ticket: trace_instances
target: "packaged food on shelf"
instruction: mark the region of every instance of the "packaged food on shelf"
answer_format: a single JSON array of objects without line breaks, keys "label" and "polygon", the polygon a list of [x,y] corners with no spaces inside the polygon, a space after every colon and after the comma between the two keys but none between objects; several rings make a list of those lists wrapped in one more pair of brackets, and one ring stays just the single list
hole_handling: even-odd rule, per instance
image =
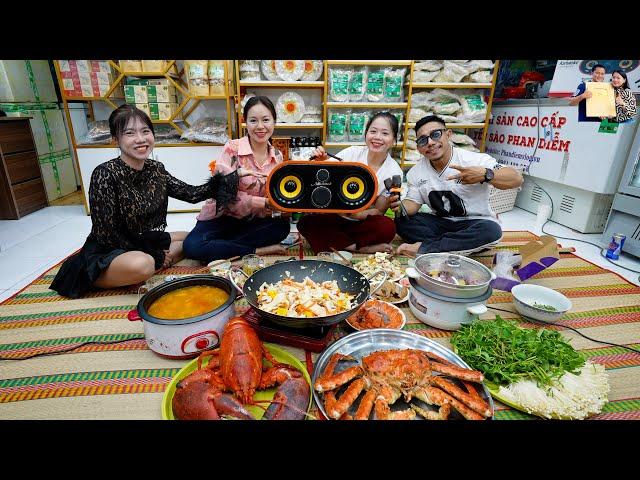
[{"label": "packaged food on shelf", "polygon": [[347,140],[347,129],[348,117],[349,111],[333,111],[329,113],[329,121],[328,130],[329,140],[333,142],[343,142]]},{"label": "packaged food on shelf", "polygon": [[304,60],[304,72],[300,80],[303,81],[317,81],[321,78],[323,71],[323,60]]},{"label": "packaged food on shelf", "polygon": [[125,99],[126,103],[148,103],[149,101],[147,91],[147,86],[143,85],[124,85],[124,89]]},{"label": "packaged food on shelf", "polygon": [[180,138],[181,136],[179,132],[171,125],[165,124],[158,124],[154,126],[155,138],[155,144],[178,143],[187,143],[188,141]]},{"label": "packaged food on shelf", "polygon": [[407,148],[405,151],[405,161],[415,162],[419,161],[422,157],[422,155],[416,150],[411,149]]},{"label": "packaged food on shelf", "polygon": [[[239,62],[240,76],[240,80],[257,81],[261,80],[260,75],[260,60],[242,60]],[[275,64],[274,67],[275,70]]]},{"label": "packaged food on shelf", "polygon": [[195,96],[209,96],[209,85],[207,73],[208,65],[208,60],[185,60],[184,66],[189,92]]},{"label": "packaged food on shelf", "polygon": [[149,104],[150,118],[153,120],[170,120],[177,110],[179,104],[175,103],[162,103],[150,102]]},{"label": "packaged food on shelf", "polygon": [[449,100],[454,100],[460,103],[460,95],[450,90],[440,88],[436,88],[431,92],[430,97],[431,102],[441,102]]},{"label": "packaged food on shelf", "polygon": [[416,140],[417,138],[416,133],[414,128],[409,128],[407,134],[407,139],[410,140]]},{"label": "packaged food on shelf", "polygon": [[111,141],[111,135],[109,125],[107,120],[101,120],[97,121],[92,121],[87,123],[88,129],[86,135],[80,139],[79,144],[109,144]]},{"label": "packaged food on shelf", "polygon": [[304,73],[305,69],[305,65],[303,60],[275,60],[275,68],[278,75],[282,80],[290,82],[297,81],[301,78]]},{"label": "packaged food on shelf", "polygon": [[445,99],[447,100],[442,100],[433,104],[433,112],[437,115],[445,114],[452,115],[458,112],[461,108],[461,104],[457,101],[453,99]]},{"label": "packaged food on shelf", "polygon": [[441,70],[443,66],[443,61],[439,60],[417,60],[414,64],[414,71],[432,71],[430,72],[436,71],[436,72]]},{"label": "packaged food on shelf", "polygon": [[466,123],[482,123],[485,121],[487,110],[487,104],[484,100],[483,95],[477,94],[466,94],[461,96],[461,105],[462,109],[460,114],[458,116],[459,121]]},{"label": "packaged food on shelf", "polygon": [[119,60],[119,66],[123,72],[142,72],[142,64],[141,60]]},{"label": "packaged food on shelf", "polygon": [[166,60],[141,60],[142,66],[142,70],[145,72],[164,72],[166,69]]},{"label": "packaged food on shelf", "polygon": [[177,98],[176,91],[175,87],[167,85],[149,85],[146,87],[147,91],[148,103],[177,103]]},{"label": "packaged food on shelf", "polygon": [[374,70],[369,70],[367,78],[366,98],[368,102],[381,102],[384,98],[384,90],[385,70],[379,69]]},{"label": "packaged food on shelf", "polygon": [[182,138],[192,142],[200,142],[224,144],[229,140],[227,132],[227,124],[225,119],[218,119],[211,117],[203,117],[192,124],[191,127],[184,131],[181,137]]},{"label": "packaged food on shelf", "polygon": [[149,105],[148,103],[136,103],[135,105],[138,109],[143,110],[151,119],[151,114],[150,110]]},{"label": "packaged food on shelf", "polygon": [[453,115],[443,114],[438,114],[438,115],[441,119],[447,123],[464,123],[464,121],[459,117]]},{"label": "packaged food on shelf", "polygon": [[347,102],[349,98],[349,91],[348,93],[349,82],[353,71],[349,69],[333,68],[329,70],[329,95],[331,101],[340,102]]},{"label": "packaged food on shelf", "polygon": [[454,131],[452,134],[451,139],[452,143],[456,144],[457,146],[464,145],[470,145],[475,146],[475,142],[472,138],[465,134]]},{"label": "packaged food on shelf", "polygon": [[493,75],[491,71],[487,70],[480,70],[469,75],[462,80],[475,83],[491,83]]},{"label": "packaged food on shelf", "polygon": [[475,66],[477,71],[478,70],[492,70],[494,66],[494,62],[491,60],[471,60],[470,59],[469,64]]},{"label": "packaged food on shelf", "polygon": [[209,96],[224,95],[225,93],[225,81],[224,60],[209,60],[208,65],[208,70],[207,70],[209,82]]},{"label": "packaged food on shelf", "polygon": [[433,95],[429,92],[425,91],[416,92],[412,93],[411,98],[411,106],[414,107],[426,109],[431,109],[433,105],[431,99]]},{"label": "packaged food on shelf", "polygon": [[451,61],[445,60],[444,62],[442,71],[433,79],[434,82],[451,83],[457,83],[461,82],[462,78],[475,70],[473,67],[467,67],[459,63]]},{"label": "packaged food on shelf", "polygon": [[113,81],[113,77],[111,72],[89,72],[89,83],[93,84],[104,85],[110,85]]},{"label": "packaged food on shelf", "polygon": [[307,114],[305,113],[302,117],[300,121],[300,123],[322,123],[322,117],[321,115]]},{"label": "packaged food on shelf", "polygon": [[348,88],[349,96],[348,100],[351,102],[358,102],[362,101],[365,93],[366,88],[367,76],[367,71],[366,67],[355,69],[351,75],[349,82]]},{"label": "packaged food on shelf", "polygon": [[281,94],[275,104],[278,122],[291,123],[299,123],[305,112],[305,106],[303,98],[298,94],[292,91],[288,91]]},{"label": "packaged food on shelf", "polygon": [[415,123],[425,116],[433,114],[432,113],[432,112],[424,110],[425,109],[415,107],[411,107],[409,114],[409,122]]},{"label": "packaged food on shelf", "polygon": [[124,84],[128,85],[161,86],[173,86],[173,83],[169,79],[165,78],[145,78],[127,77]]},{"label": "packaged food on shelf", "polygon": [[365,127],[371,115],[371,112],[365,111],[353,111],[349,114],[348,125],[348,140],[352,142],[363,142],[365,138]]},{"label": "packaged food on shelf", "polygon": [[104,60],[90,60],[90,71],[93,72],[97,72],[112,73],[112,68],[108,61]]},{"label": "packaged food on shelf", "polygon": [[403,99],[403,86],[406,73],[406,69],[402,68],[396,69],[386,69],[384,72],[384,102],[401,102]]},{"label": "packaged food on shelf", "polygon": [[440,70],[432,72],[430,71],[415,71],[414,69],[413,76],[413,82],[420,83],[425,83],[432,82],[437,75],[439,74]]},{"label": "packaged food on shelf", "polygon": [[240,103],[241,112],[242,111],[243,111],[246,104],[249,100],[251,98],[256,96],[254,92],[250,92],[248,91],[242,99]]},{"label": "packaged food on shelf", "polygon": [[415,140],[410,140],[408,139],[405,141],[407,149],[412,149],[417,150],[417,145]]}]

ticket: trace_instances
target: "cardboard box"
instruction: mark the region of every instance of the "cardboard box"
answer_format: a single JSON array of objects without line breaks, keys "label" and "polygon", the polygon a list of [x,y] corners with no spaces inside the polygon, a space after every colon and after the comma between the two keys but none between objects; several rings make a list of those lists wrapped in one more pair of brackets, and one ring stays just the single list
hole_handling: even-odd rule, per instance
[{"label": "cardboard box", "polygon": [[91,60],[90,63],[90,72],[112,73],[112,69],[111,66],[108,61],[104,60],[105,61]]},{"label": "cardboard box", "polygon": [[81,85],[90,85],[92,84],[90,72],[82,72],[78,71],[78,77]]},{"label": "cardboard box", "polygon": [[141,110],[142,110],[150,117],[151,117],[151,113],[149,108],[149,104],[147,103],[136,103],[135,106]]},{"label": "cardboard box", "polygon": [[166,68],[166,60],[141,60],[143,72],[164,72]]},{"label": "cardboard box", "polygon": [[140,60],[119,60],[119,65],[123,72],[142,72],[142,64]]},{"label": "cardboard box", "polygon": [[148,103],[147,87],[142,85],[124,85],[124,91],[125,101],[128,103]]},{"label": "cardboard box", "polygon": [[76,60],[77,70],[80,73],[88,73],[91,71],[90,66],[89,60]]},{"label": "cardboard box", "polygon": [[178,106],[177,103],[149,103],[150,117],[153,120],[169,120],[176,111]]},{"label": "cardboard box", "polygon": [[176,91],[175,87],[166,85],[148,85],[146,88],[149,103],[177,103]]},{"label": "cardboard box", "polygon": [[553,236],[543,235],[537,240],[531,241],[524,245],[519,247],[519,254],[522,259],[517,269],[513,272],[521,281],[511,278],[498,277],[491,282],[492,287],[500,290],[509,291],[515,286],[548,268],[559,260],[559,254],[557,246],[557,241]]},{"label": "cardboard box", "polygon": [[[57,102],[58,100],[54,84],[54,74],[50,70],[48,61],[44,60],[0,60],[0,102]],[[38,93],[38,98],[36,98],[35,92],[30,81],[33,81]]]},{"label": "cardboard box", "polygon": [[81,92],[83,97],[92,97],[94,96],[93,92],[93,88],[91,84],[85,84],[81,83]]},{"label": "cardboard box", "polygon": [[113,78],[110,72],[91,72],[90,75],[91,83],[98,85],[109,85],[113,82]]},{"label": "cardboard box", "polygon": [[[49,201],[65,196],[77,190],[78,182],[74,169],[72,156],[69,150],[60,152],[56,152],[52,155],[46,155],[39,157],[42,177],[47,195]],[[57,170],[57,180],[55,172]]]}]

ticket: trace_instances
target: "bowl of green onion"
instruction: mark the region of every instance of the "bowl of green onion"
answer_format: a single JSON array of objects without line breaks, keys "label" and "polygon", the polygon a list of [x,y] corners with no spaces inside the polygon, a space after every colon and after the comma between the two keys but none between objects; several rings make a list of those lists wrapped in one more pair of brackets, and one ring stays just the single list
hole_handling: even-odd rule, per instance
[{"label": "bowl of green onion", "polygon": [[513,296],[514,305],[516,309],[523,317],[527,317],[544,322],[554,323],[564,316],[572,307],[571,301],[564,295],[552,289],[538,285],[520,284],[512,288],[511,292]]}]

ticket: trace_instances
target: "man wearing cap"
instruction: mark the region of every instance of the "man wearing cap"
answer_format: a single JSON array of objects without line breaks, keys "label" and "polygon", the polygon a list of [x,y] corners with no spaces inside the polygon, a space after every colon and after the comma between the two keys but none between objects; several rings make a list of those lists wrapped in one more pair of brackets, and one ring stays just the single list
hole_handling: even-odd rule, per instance
[{"label": "man wearing cap", "polygon": [[[402,216],[399,206],[395,209],[397,221],[397,232],[407,242],[398,247],[397,254],[414,256],[422,253],[451,252],[466,254],[482,250],[498,243],[503,234],[496,216],[489,206],[489,185],[502,189],[518,188],[523,182],[522,175],[513,168],[502,166],[492,157],[487,154],[473,152],[453,146],[451,140],[452,133],[441,118],[431,115],[421,119],[416,123],[417,147],[423,158],[407,172],[408,192],[402,202],[407,214]],[[430,208],[431,213],[418,212],[424,203]]]}]

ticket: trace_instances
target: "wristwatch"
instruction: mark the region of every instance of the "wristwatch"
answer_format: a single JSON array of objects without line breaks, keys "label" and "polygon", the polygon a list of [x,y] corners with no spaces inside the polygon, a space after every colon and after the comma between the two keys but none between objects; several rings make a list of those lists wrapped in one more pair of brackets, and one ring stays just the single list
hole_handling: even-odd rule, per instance
[{"label": "wristwatch", "polygon": [[485,175],[484,180],[480,183],[486,183],[491,182],[492,179],[493,181],[494,176],[494,172],[492,169],[486,168],[485,169]]}]

